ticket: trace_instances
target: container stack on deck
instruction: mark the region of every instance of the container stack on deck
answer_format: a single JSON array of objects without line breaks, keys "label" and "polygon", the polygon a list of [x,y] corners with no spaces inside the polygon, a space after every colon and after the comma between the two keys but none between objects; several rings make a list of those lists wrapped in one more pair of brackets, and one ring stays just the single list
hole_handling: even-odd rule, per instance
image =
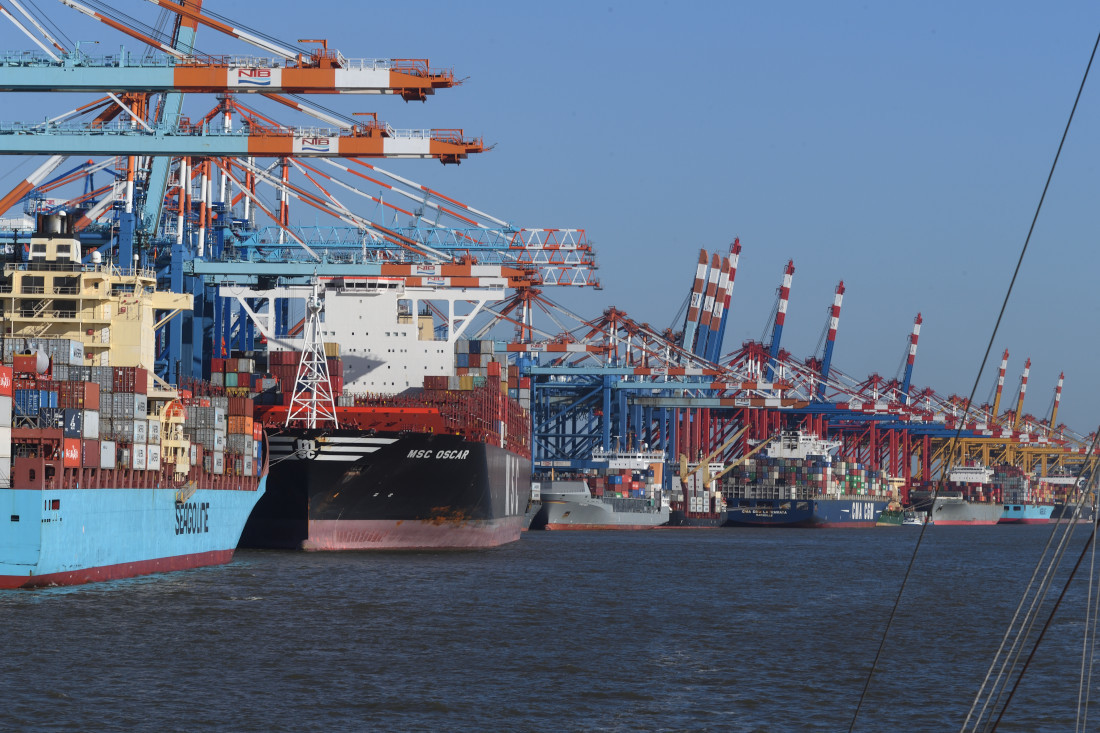
[{"label": "container stack on deck", "polygon": [[828,463],[822,458],[777,458],[765,456],[750,458],[729,471],[724,482],[732,486],[762,486],[795,487],[811,490],[814,495],[892,496],[894,492],[885,473],[869,470],[861,462],[837,460]]},{"label": "container stack on deck", "polygon": [[[210,474],[236,476],[256,476],[260,446],[252,420],[252,402],[247,398],[234,398],[232,411],[228,409],[230,397],[195,395],[184,389],[175,400],[169,392],[150,399],[151,377],[144,367],[86,366],[74,362],[84,358],[82,344],[65,339],[41,339],[25,346],[22,339],[5,340],[3,365],[0,369],[0,464],[5,468],[0,480],[5,485],[14,444],[16,455],[58,451],[65,469],[98,469],[143,472],[135,482],[158,482],[154,476],[192,473],[192,467],[201,466]],[[18,353],[29,345],[42,353]],[[227,428],[234,441],[227,446]],[[226,420],[227,414],[234,417],[231,427]],[[187,464],[177,472],[176,462]]]}]

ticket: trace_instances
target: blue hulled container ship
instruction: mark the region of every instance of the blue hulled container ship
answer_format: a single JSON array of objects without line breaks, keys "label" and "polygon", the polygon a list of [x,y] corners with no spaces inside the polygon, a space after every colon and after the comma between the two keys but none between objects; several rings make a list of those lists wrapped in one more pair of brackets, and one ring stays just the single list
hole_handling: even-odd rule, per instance
[{"label": "blue hulled container ship", "polygon": [[190,308],[190,296],[158,291],[153,271],[123,270],[98,262],[82,266],[80,244],[73,234],[71,218],[43,214],[29,246],[2,263],[0,301],[3,310],[2,363],[0,367],[0,506],[0,589],[68,585],[225,563],[231,559],[247,517],[265,489],[268,467],[263,435],[251,418],[251,402],[246,398],[233,398],[202,384],[183,390],[163,382],[146,368],[154,362],[156,313]]},{"label": "blue hulled container ship", "polygon": [[840,445],[800,431],[784,431],[769,446],[763,458],[749,459],[728,474],[721,488],[726,507],[724,526],[741,527],[763,527],[868,528],[877,526],[881,515],[893,499],[889,485],[855,462],[835,460],[832,453]]}]

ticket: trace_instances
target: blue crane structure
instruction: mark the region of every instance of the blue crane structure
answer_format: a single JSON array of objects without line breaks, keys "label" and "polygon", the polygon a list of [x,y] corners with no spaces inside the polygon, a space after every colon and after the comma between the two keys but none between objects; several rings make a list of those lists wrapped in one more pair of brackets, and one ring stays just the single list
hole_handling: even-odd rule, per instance
[{"label": "blue crane structure", "polygon": [[[103,2],[66,3],[157,50],[159,56],[121,51],[113,57],[94,57],[46,38],[40,53],[0,56],[0,90],[107,92],[105,96],[41,123],[0,124],[0,155],[50,155],[38,170],[0,202],[5,209],[21,201],[28,213],[64,209],[81,218],[80,237],[88,259],[94,250],[117,266],[155,267],[161,286],[193,295],[195,311],[163,319],[155,368],[162,378],[207,376],[211,357],[229,349],[252,350],[258,338],[246,306],[220,294],[218,288],[227,281],[254,284],[305,282],[317,274],[377,275],[395,264],[431,268],[454,262],[475,262],[528,273],[530,284],[598,286],[593,249],[581,229],[532,229],[519,227],[367,162],[364,158],[432,158],[452,164],[485,149],[480,140],[468,140],[460,130],[396,130],[376,120],[354,121],[279,94],[284,93],[398,94],[409,101],[458,84],[452,71],[432,69],[424,59],[352,60],[328,48],[301,50],[202,16],[200,2],[161,3],[179,16],[170,36],[151,36],[124,22]],[[46,199],[44,193],[88,164],[54,177],[50,175],[67,157],[112,156],[101,168],[117,168],[115,184],[100,190],[100,196],[59,202]],[[204,24],[256,45],[280,58],[210,57],[195,53],[196,28]],[[265,97],[320,119],[324,127],[287,127],[237,101],[237,94]],[[336,226],[307,228],[290,226],[290,200],[333,216]],[[218,94],[216,106],[194,122],[183,116],[184,93]],[[275,301],[276,332],[284,336],[292,326],[289,302]],[[337,195],[373,201],[376,214],[366,217],[342,205]],[[278,207],[265,206],[257,187],[273,189]],[[386,191],[388,201],[361,190],[363,181]],[[257,216],[269,215],[272,227],[256,227]],[[298,184],[287,174],[293,169],[308,183]],[[77,119],[98,113],[89,123]]]}]

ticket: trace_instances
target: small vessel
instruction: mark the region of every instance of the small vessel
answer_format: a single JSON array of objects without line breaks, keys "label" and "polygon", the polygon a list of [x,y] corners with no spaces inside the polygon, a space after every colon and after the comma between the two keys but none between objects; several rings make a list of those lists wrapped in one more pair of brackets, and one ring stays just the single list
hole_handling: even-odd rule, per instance
[{"label": "small vessel", "polygon": [[22,246],[1,264],[0,297],[3,313],[3,364],[0,368],[0,503],[9,508],[0,521],[0,588],[71,585],[230,562],[246,519],[266,487],[267,462],[262,432],[257,431],[248,399],[233,400],[208,385],[196,384],[187,390],[165,383],[145,367],[155,362],[158,313],[191,308],[191,295],[158,291],[155,271],[117,268],[93,259],[85,266],[71,217],[41,213],[25,259]]},{"label": "small vessel", "polygon": [[927,518],[927,514],[913,510],[905,510],[903,513],[903,517],[902,526],[923,526]]},{"label": "small vessel", "polygon": [[891,501],[879,516],[876,525],[881,527],[886,526],[900,526],[904,523],[905,513],[900,502],[895,501]]},{"label": "small vessel", "polygon": [[667,497],[661,488],[665,455],[664,451],[598,451],[593,451],[592,462],[605,464],[595,475],[553,479],[537,482],[542,505],[531,524],[532,529],[648,529],[668,523],[670,515],[670,507]]}]

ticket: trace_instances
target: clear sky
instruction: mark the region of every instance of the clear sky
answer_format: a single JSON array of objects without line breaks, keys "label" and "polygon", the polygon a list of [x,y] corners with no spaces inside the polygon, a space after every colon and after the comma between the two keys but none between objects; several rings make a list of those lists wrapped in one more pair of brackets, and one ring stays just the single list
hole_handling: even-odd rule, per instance
[{"label": "clear sky", "polygon": [[[925,317],[913,382],[944,394],[969,393],[1100,25],[1100,5],[1093,3],[946,2],[556,3],[392,3],[207,0],[206,7],[287,41],[320,37],[349,57],[426,57],[467,81],[420,104],[389,97],[347,97],[323,102],[346,113],[375,111],[395,127],[463,128],[497,147],[456,167],[420,160],[386,166],[522,227],[583,227],[598,249],[602,291],[553,290],[550,297],[591,318],[612,305],[660,328],[670,326],[691,285],[699,247],[724,253],[735,235],[744,245],[724,351],[770,332],[769,316],[787,259],[796,267],[783,345],[799,358],[811,355],[820,337],[838,279],[847,285],[834,363],[852,376],[897,375],[915,314]],[[1100,351],[1092,332],[1100,307],[1097,273],[1100,69],[1093,70],[976,399],[989,397],[1002,350],[1011,350],[1005,400],[1013,402],[1025,357],[1033,360],[1026,412],[1047,414],[1059,370],[1067,374],[1060,420],[1085,433],[1100,421]],[[75,40],[100,40],[102,52],[137,45],[52,0],[36,1]],[[71,99],[39,96],[9,100],[0,118],[35,120],[67,110]],[[248,47],[202,29],[196,45],[206,52],[248,52]],[[120,0],[112,4],[153,24],[161,12],[146,1]],[[0,46],[27,50],[33,45],[9,24],[0,22]],[[0,186],[19,181],[29,168],[14,159],[0,173]]]}]

